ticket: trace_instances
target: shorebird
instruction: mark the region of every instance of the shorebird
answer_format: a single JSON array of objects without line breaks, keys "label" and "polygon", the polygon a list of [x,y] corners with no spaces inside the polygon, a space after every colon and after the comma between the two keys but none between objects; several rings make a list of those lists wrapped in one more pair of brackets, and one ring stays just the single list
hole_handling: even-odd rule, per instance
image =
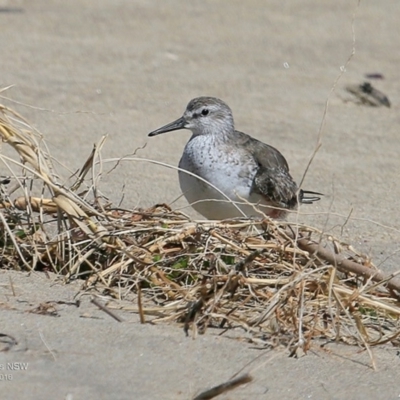
[{"label": "shorebird", "polygon": [[296,209],[299,203],[309,204],[320,199],[320,193],[300,190],[290,175],[287,161],[278,150],[244,133],[235,130],[232,112],[229,106],[221,100],[213,97],[199,97],[190,101],[182,117],[148,134],[149,137],[172,131],[186,129],[191,131],[192,135],[185,147],[179,163],[179,178],[181,190],[188,201],[194,209],[208,219],[215,220],[227,219],[244,216],[249,217],[266,215],[275,219],[283,219],[289,211]]}]

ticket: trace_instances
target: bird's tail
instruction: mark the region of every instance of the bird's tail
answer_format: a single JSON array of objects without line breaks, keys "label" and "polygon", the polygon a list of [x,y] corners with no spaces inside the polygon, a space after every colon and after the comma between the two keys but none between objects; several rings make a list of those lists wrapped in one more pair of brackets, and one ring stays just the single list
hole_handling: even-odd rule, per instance
[{"label": "bird's tail", "polygon": [[319,201],[323,195],[322,193],[304,190],[300,190],[299,195],[299,199],[300,203],[305,204],[311,204],[316,201]]}]

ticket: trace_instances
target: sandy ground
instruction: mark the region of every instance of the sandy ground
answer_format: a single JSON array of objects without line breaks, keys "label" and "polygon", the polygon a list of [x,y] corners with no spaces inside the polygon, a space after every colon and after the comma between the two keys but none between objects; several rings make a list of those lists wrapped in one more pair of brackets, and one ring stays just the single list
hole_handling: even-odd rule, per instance
[{"label": "sandy ground", "polygon": [[[399,67],[400,6],[397,0],[379,2],[363,0],[357,10],[354,27],[356,52],[338,84],[336,92],[330,95],[332,86],[353,49],[352,18],[358,2],[341,0],[292,2],[277,0],[184,1],[152,2],[145,0],[0,0],[1,63],[0,86],[16,85],[4,95],[35,108],[7,102],[29,119],[44,135],[54,157],[73,172],[82,166],[92,147],[104,134],[109,136],[103,152],[104,159],[126,155],[147,144],[137,155],[176,165],[189,133],[177,132],[149,140],[146,133],[180,116],[190,99],[204,94],[222,98],[233,108],[237,128],[279,148],[289,161],[293,176],[299,181],[316,144],[326,102],[330,100],[323,128],[322,144],[306,177],[304,187],[327,194],[317,205],[302,208],[298,219],[340,236],[371,256],[386,272],[399,270],[399,176],[400,166],[398,137],[400,93]],[[248,345],[210,332],[194,341],[175,326],[139,325],[136,314],[122,313],[124,323],[118,323],[100,311],[84,297],[81,307],[63,303],[54,304],[59,316],[46,316],[27,312],[45,301],[73,301],[80,283],[65,286],[43,275],[0,271],[0,333],[13,336],[19,343],[8,352],[0,352],[1,399],[34,399],[55,398],[84,399],[188,399],[204,389],[228,379],[261,353]],[[229,399],[367,399],[394,399],[400,395],[400,359],[395,348],[374,349],[379,371],[374,373],[368,366],[368,357],[354,348],[331,347],[329,353],[316,348],[306,356],[296,360],[281,352],[267,352],[244,370],[255,368],[253,383],[222,398]],[[102,189],[114,202],[123,199],[124,207],[147,206],[159,202],[171,202],[180,195],[176,171],[144,162],[133,161],[122,164],[111,175],[105,162]],[[390,97],[392,108],[372,108],[348,102],[343,86],[363,82],[366,73],[380,73],[386,78],[372,83]],[[7,370],[7,363],[28,362],[28,369],[20,371]],[[173,207],[187,207],[182,198]],[[16,291],[12,294],[10,278]],[[196,213],[183,209],[196,218]],[[60,173],[68,176],[60,165]]]}]

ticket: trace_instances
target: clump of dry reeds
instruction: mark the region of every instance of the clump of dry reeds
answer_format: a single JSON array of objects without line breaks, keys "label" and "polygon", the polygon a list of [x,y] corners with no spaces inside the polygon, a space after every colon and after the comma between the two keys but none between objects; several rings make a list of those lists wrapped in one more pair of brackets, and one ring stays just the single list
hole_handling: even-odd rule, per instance
[{"label": "clump of dry reeds", "polygon": [[52,159],[41,135],[13,110],[0,105],[0,134],[3,142],[14,148],[18,158],[0,156],[9,176],[1,180],[0,241],[3,268],[53,271],[64,276],[66,281],[79,277],[85,280],[85,289],[98,288],[116,298],[122,298],[133,292],[137,300],[135,307],[143,322],[173,321],[182,323],[186,331],[203,333],[208,327],[241,328],[248,339],[263,346],[288,345],[294,354],[299,346],[306,350],[313,339],[334,340],[368,347],[390,342],[397,347],[400,343],[399,304],[400,285],[394,276],[386,277],[377,270],[369,259],[359,254],[350,246],[313,228],[268,220],[261,221],[247,220],[220,222],[193,222],[181,213],[172,211],[164,204],[149,209],[128,211],[114,208],[101,197],[94,175],[85,177],[98,161],[99,146],[95,148],[70,187],[63,185],[53,170]]}]

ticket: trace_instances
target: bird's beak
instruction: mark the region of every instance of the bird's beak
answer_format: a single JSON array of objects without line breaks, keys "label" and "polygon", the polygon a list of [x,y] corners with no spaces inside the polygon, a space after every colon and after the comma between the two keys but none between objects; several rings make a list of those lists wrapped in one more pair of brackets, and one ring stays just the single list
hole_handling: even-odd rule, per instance
[{"label": "bird's beak", "polygon": [[149,133],[148,136],[150,137],[158,135],[164,133],[177,130],[184,129],[186,124],[186,120],[182,117],[160,128]]}]

